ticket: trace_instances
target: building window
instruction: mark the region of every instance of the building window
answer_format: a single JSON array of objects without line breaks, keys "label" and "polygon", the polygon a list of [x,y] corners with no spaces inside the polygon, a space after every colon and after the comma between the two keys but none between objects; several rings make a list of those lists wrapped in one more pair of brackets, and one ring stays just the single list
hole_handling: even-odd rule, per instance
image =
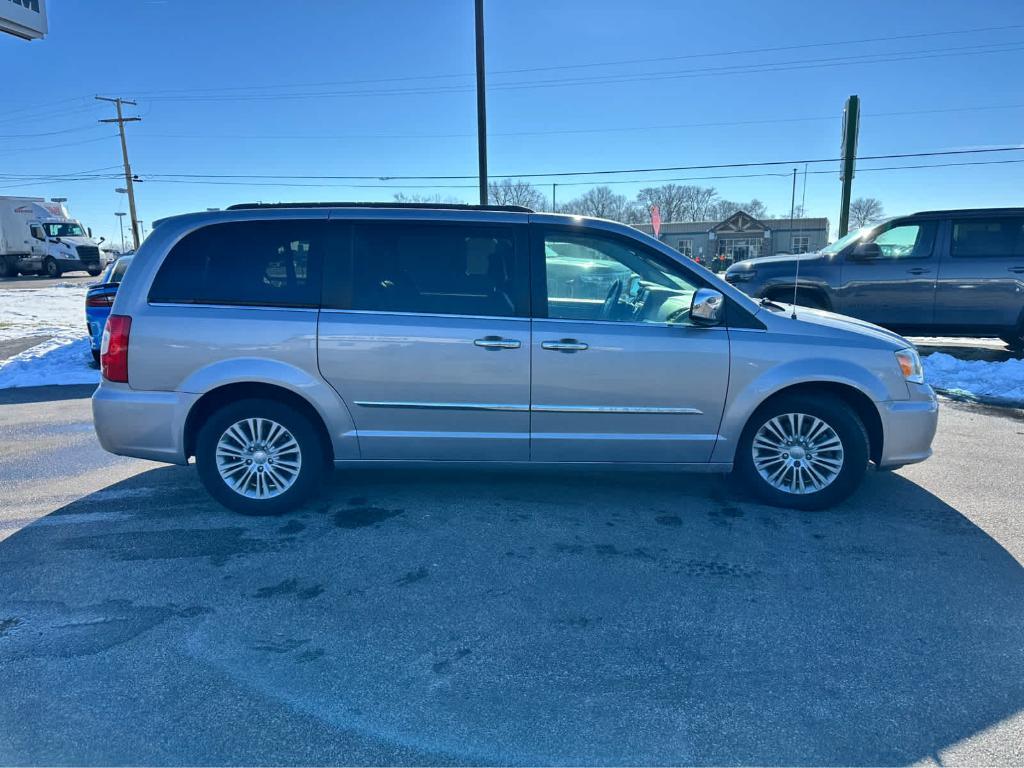
[{"label": "building window", "polygon": [[796,236],[792,238],[792,253],[796,254],[807,253],[809,250],[809,236]]},{"label": "building window", "polygon": [[681,239],[678,243],[678,249],[680,253],[689,258],[693,258],[693,243],[692,239]]}]

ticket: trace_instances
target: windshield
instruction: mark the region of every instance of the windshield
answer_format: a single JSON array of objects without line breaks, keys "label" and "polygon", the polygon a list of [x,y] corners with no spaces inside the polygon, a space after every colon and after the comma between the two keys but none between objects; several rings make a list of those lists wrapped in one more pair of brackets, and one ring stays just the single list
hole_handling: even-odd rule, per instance
[{"label": "windshield", "polygon": [[52,238],[61,237],[84,237],[85,233],[81,225],[75,222],[63,222],[59,223],[44,223],[43,226],[48,236]]},{"label": "windshield", "polygon": [[827,246],[821,250],[821,254],[831,255],[839,252],[852,243],[867,235],[874,227],[862,227],[852,231],[835,242]]}]

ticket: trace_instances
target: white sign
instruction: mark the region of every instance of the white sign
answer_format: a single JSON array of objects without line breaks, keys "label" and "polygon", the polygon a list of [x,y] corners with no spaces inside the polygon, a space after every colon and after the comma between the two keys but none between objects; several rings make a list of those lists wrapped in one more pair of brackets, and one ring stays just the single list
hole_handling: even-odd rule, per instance
[{"label": "white sign", "polygon": [[6,32],[27,40],[40,39],[44,37],[47,31],[46,0],[0,0],[0,32]]}]

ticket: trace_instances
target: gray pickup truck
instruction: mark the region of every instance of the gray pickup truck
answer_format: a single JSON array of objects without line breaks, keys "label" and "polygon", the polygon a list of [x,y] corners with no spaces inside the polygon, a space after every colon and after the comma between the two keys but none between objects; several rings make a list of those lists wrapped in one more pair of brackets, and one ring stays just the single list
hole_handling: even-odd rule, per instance
[{"label": "gray pickup truck", "polygon": [[792,303],[795,291],[797,304],[829,310],[861,319],[910,335],[998,336],[1013,348],[1024,348],[1024,208],[930,211],[894,218],[852,232],[819,252],[748,259],[730,266],[724,278],[752,297]]}]

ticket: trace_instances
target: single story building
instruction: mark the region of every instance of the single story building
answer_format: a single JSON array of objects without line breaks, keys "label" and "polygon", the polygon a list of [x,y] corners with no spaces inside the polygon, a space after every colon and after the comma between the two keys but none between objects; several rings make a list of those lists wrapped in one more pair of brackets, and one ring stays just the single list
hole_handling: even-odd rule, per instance
[{"label": "single story building", "polygon": [[[828,244],[829,222],[827,218],[768,219],[759,220],[742,211],[738,211],[724,221],[668,222],[662,224],[659,239],[687,256],[707,265],[722,267],[743,259],[786,253],[804,253],[818,250]],[[652,234],[651,224],[641,224],[636,228]]]}]

